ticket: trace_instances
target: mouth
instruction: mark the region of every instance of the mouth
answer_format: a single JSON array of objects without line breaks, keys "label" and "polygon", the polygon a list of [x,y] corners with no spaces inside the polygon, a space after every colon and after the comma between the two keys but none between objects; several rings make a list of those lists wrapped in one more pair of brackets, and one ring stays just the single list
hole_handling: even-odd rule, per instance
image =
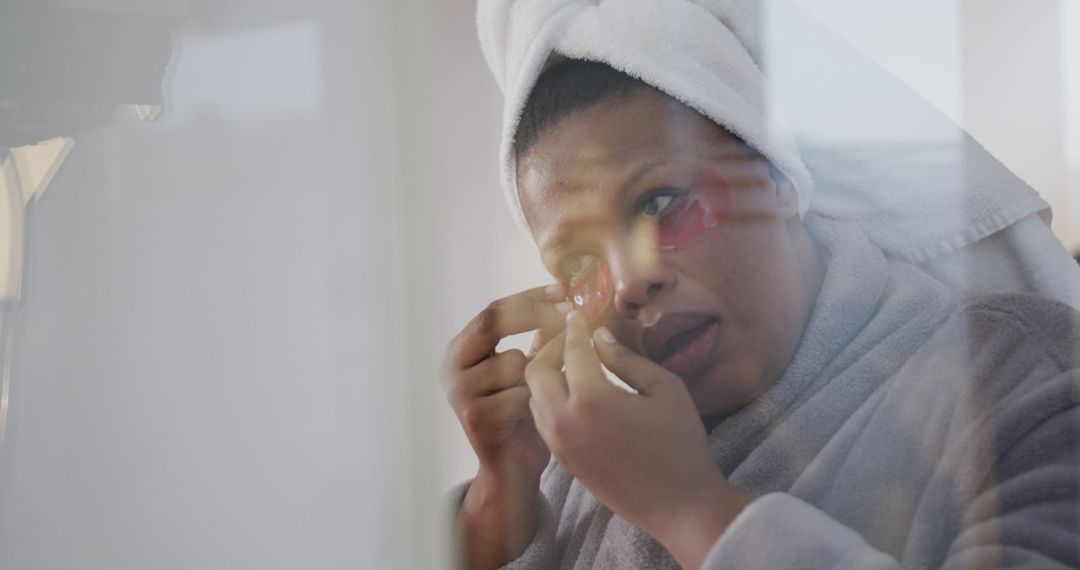
[{"label": "mouth", "polygon": [[644,340],[646,352],[651,359],[670,371],[684,378],[700,372],[707,368],[713,361],[719,336],[719,319],[704,315],[682,314],[668,316],[646,331]]}]

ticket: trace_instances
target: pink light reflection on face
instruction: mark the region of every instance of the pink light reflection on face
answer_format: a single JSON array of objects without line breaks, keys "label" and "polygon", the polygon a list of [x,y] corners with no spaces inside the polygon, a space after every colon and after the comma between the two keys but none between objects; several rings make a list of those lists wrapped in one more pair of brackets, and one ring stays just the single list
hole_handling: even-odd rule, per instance
[{"label": "pink light reflection on face", "polygon": [[699,171],[694,179],[689,193],[678,203],[674,205],[672,210],[663,214],[658,223],[657,244],[661,249],[670,249],[684,246],[701,238],[705,233],[730,216],[734,205],[734,195],[731,183],[718,169],[706,167]]}]

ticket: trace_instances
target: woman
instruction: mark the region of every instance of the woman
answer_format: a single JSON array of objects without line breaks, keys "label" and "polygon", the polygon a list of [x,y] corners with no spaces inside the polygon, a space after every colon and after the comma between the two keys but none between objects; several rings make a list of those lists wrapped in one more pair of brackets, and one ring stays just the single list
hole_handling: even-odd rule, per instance
[{"label": "woman", "polygon": [[[579,567],[836,568],[1077,566],[1080,369],[1076,348],[1077,315],[1060,303],[1023,294],[970,298],[910,263],[890,257],[856,225],[807,212],[805,177],[784,147],[744,123],[720,124],[654,85],[603,64],[559,57],[531,84],[509,131],[514,194],[543,261],[559,282],[494,302],[448,345],[445,380],[451,401],[480,460],[480,472],[463,494],[457,522],[467,567]],[[494,351],[500,337],[538,329],[533,354]],[[634,391],[627,391],[606,380],[601,363]]]}]

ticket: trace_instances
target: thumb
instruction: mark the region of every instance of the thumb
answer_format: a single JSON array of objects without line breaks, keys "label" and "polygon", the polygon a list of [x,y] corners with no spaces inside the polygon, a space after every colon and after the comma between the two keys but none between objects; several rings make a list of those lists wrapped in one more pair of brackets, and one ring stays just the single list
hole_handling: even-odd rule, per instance
[{"label": "thumb", "polygon": [[605,367],[642,395],[653,395],[672,385],[682,387],[682,382],[675,374],[619,343],[606,327],[599,327],[593,335],[596,352]]}]

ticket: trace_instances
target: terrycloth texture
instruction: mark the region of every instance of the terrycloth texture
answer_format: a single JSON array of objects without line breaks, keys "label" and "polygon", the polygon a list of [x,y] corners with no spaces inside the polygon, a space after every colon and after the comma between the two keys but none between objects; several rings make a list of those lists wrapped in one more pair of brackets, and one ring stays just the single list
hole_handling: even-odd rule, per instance
[{"label": "terrycloth texture", "polygon": [[[478,0],[478,29],[484,54],[504,94],[501,164],[505,194],[520,224],[526,226],[517,191],[513,141],[522,109],[539,74],[546,66],[562,57],[600,61],[641,79],[694,108],[756,148],[793,181],[799,195],[801,216],[808,211],[857,226],[889,256],[920,264],[936,276],[940,270],[961,290],[975,284],[980,290],[1032,292],[1058,299],[1080,309],[1080,271],[1044,223],[1028,224],[1024,231],[1013,231],[1013,226],[1049,208],[1041,198],[959,127],[907,87],[787,0],[748,0]],[[995,234],[1009,246],[983,248],[976,276],[965,273],[971,266],[969,255],[948,255]],[[1016,279],[1009,268],[1018,265],[1043,277],[1035,280]]]},{"label": "terrycloth texture", "polygon": [[[1080,316],[1063,305],[1034,296],[1008,295],[961,302],[949,289],[914,266],[887,259],[856,230],[809,217],[810,229],[830,255],[823,288],[796,354],[780,380],[758,400],[721,422],[709,436],[714,460],[736,488],[757,497],[713,547],[704,567],[710,570],[733,568],[923,568],[976,569],[1012,566],[1039,568],[1080,567]],[[537,535],[524,554],[507,568],[675,568],[673,559],[657,542],[598,503],[570,474],[553,462],[542,476],[543,501]]]},{"label": "terrycloth texture", "polygon": [[1070,263],[1071,258],[1054,236],[1046,231],[1046,225],[1038,216],[1033,214],[997,233],[948,254],[927,260],[921,267],[940,280],[961,290],[985,294],[1001,291],[1012,291],[1036,293],[1063,302],[1080,311],[1080,264]]}]

